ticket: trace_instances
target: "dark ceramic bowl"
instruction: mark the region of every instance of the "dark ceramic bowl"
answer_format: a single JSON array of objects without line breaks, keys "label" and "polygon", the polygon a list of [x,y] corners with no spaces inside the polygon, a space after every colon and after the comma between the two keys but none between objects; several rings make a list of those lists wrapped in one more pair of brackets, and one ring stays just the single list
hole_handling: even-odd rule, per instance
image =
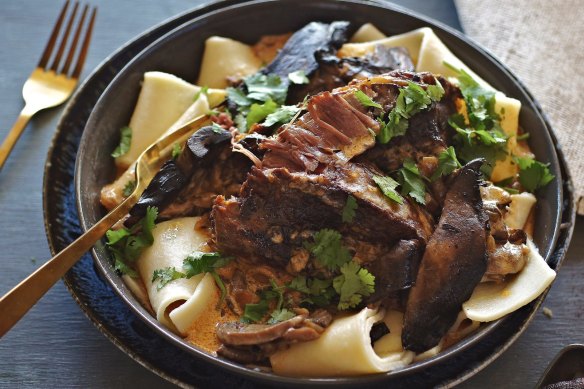
[{"label": "dark ceramic bowl", "polygon": [[[536,211],[537,226],[534,238],[543,256],[556,269],[560,261],[550,261],[560,229],[562,209],[562,175],[550,128],[529,93],[505,67],[481,48],[458,32],[432,20],[409,13],[388,4],[343,0],[258,0],[228,6],[192,20],[165,35],[136,56],[117,76],[105,91],[96,105],[87,123],[79,148],[75,176],[78,209],[82,227],[86,230],[106,213],[99,203],[99,188],[113,180],[115,169],[110,153],[119,140],[118,129],[127,124],[137,99],[144,72],[157,70],[172,73],[192,83],[196,80],[205,39],[213,35],[227,36],[251,44],[262,35],[294,31],[311,21],[350,20],[354,28],[370,21],[389,36],[429,25],[452,51],[489,83],[509,96],[519,99],[523,104],[519,123],[531,133],[530,145],[539,160],[550,164],[550,168],[557,178],[537,195],[539,199]],[[190,345],[158,323],[140,304],[114,271],[103,243],[98,243],[93,251],[97,267],[115,291],[137,315],[169,342],[191,353],[194,358],[203,359],[219,367],[265,383],[289,385],[303,384],[312,385],[396,384],[406,377],[423,376],[430,368],[435,369],[453,363],[463,363],[456,356],[481,342],[485,343],[509,317],[484,325],[474,334],[433,358],[413,364],[399,371],[357,378],[312,379],[288,378],[249,369],[241,365],[213,356]],[[533,313],[545,297],[545,293],[527,307],[526,318],[511,337],[512,341],[524,330]],[[485,362],[483,366],[503,351],[499,347]],[[466,372],[466,378],[473,373]]]}]

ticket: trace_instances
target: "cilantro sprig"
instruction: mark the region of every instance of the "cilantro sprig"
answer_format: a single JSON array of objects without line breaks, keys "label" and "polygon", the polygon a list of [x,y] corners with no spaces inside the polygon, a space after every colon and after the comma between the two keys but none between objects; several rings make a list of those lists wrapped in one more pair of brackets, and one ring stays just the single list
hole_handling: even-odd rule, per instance
[{"label": "cilantro sprig", "polygon": [[388,113],[386,121],[382,116],[377,119],[380,124],[380,132],[377,137],[379,143],[385,144],[395,137],[405,135],[409,125],[408,120],[414,115],[430,107],[432,102],[436,102],[441,100],[444,94],[444,90],[440,82],[436,80],[434,85],[428,85],[425,90],[419,85],[412,82],[408,82],[407,87],[400,88],[395,107]]},{"label": "cilantro sprig", "polygon": [[231,257],[223,257],[219,252],[205,252],[195,251],[186,257],[183,261],[182,272],[173,267],[169,267],[161,269],[154,270],[152,279],[152,283],[158,281],[157,290],[160,290],[170,282],[177,279],[184,278],[189,279],[196,275],[203,273],[210,273],[221,292],[220,305],[225,298],[227,291],[224,283],[217,273],[216,270],[229,264],[232,259]]},{"label": "cilantro sprig", "polygon": [[528,157],[515,157],[515,161],[518,165],[519,169],[519,181],[526,190],[530,192],[534,192],[538,189],[545,186],[556,177],[549,171],[549,164],[545,164]]},{"label": "cilantro sprig", "polygon": [[403,200],[399,193],[398,193],[396,189],[400,184],[392,178],[388,176],[373,176],[374,181],[385,196],[391,200],[396,202],[399,204],[403,204]]},{"label": "cilantro sprig", "polygon": [[348,195],[347,199],[342,211],[342,221],[345,223],[352,223],[355,217],[358,206],[356,199],[352,195]]},{"label": "cilantro sprig", "polygon": [[438,167],[434,172],[431,178],[432,182],[436,180],[440,177],[449,175],[457,169],[462,166],[458,160],[456,154],[455,150],[453,146],[449,146],[446,150],[444,150],[439,154],[438,159]]},{"label": "cilantro sprig", "polygon": [[282,80],[278,75],[257,73],[244,79],[244,88],[227,88],[227,93],[228,99],[238,107],[238,113],[235,117],[234,120],[240,132],[247,132],[254,124],[263,122],[265,126],[270,127],[277,124],[283,124],[287,123],[300,111],[300,107],[284,105],[288,90],[289,81],[296,84],[308,83],[308,78],[304,75],[303,71],[297,71],[289,74],[287,80]]},{"label": "cilantro sprig", "polygon": [[370,107],[376,108],[383,109],[383,108],[380,104],[375,102],[361,90],[357,90],[354,94],[354,95],[361,104],[362,105],[367,108]]},{"label": "cilantro sprig", "polygon": [[343,265],[340,269],[341,274],[333,279],[333,286],[335,290],[339,295],[338,309],[343,310],[353,308],[359,305],[364,297],[371,295],[375,289],[375,277],[367,270],[361,267],[355,262],[351,261]]},{"label": "cilantro sprig", "polygon": [[502,129],[500,112],[496,112],[496,99],[494,91],[484,88],[463,69],[457,69],[447,63],[444,63],[457,73],[460,89],[464,99],[467,113],[466,117],[459,113],[452,115],[449,119],[450,126],[455,129],[457,133],[454,138],[455,147],[459,157],[463,162],[468,162],[476,158],[482,158],[486,160],[481,169],[484,174],[489,178],[497,160],[503,160],[508,156],[507,143],[508,138]]},{"label": "cilantro sprig", "polygon": [[413,160],[408,157],[403,163],[402,168],[398,170],[398,174],[402,195],[408,195],[420,204],[425,205],[425,196],[426,192],[425,177],[421,175],[420,171]]},{"label": "cilantro sprig", "polygon": [[352,257],[350,253],[342,244],[341,240],[342,236],[339,232],[331,229],[323,229],[314,234],[314,242],[304,242],[304,247],[310,251],[317,261],[317,262],[331,270],[335,270],[344,264],[350,261]]},{"label": "cilantro sprig", "polygon": [[146,215],[130,229],[124,228],[116,230],[108,230],[106,233],[107,247],[114,257],[114,266],[116,270],[134,277],[138,276],[132,266],[144,249],[152,245],[154,239],[151,231],[155,228],[155,221],[158,215],[158,211],[156,207],[148,207],[146,211]]},{"label": "cilantro sprig", "polygon": [[120,143],[116,148],[111,154],[112,157],[117,158],[121,156],[126,154],[129,150],[131,145],[132,135],[132,129],[127,126],[120,128]]}]

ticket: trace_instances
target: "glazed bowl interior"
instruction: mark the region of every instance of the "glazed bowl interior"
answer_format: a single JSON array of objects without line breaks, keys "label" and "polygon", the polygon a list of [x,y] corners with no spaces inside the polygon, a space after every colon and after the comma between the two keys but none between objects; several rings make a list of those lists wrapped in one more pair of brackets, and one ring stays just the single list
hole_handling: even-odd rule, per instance
[{"label": "glazed bowl interior", "polygon": [[[452,51],[472,69],[497,89],[522,102],[520,125],[530,133],[529,145],[539,160],[549,164],[557,179],[538,194],[534,240],[546,260],[552,251],[559,231],[562,197],[561,174],[550,131],[529,94],[510,72],[495,59],[461,34],[443,25],[383,3],[328,0],[259,0],[233,5],[210,13],[186,23],[155,42],[133,59],[114,79],[95,106],[84,131],[77,158],[75,181],[78,207],[82,227],[86,230],[106,213],[99,203],[100,188],[114,179],[116,168],[110,154],[119,140],[119,129],[128,123],[138,96],[143,75],[146,71],[161,71],[171,73],[192,83],[196,81],[206,38],[216,34],[252,44],[262,35],[283,33],[296,30],[311,21],[349,20],[353,29],[370,21],[387,35],[393,35],[429,25]],[[121,298],[128,303],[134,312],[170,342],[192,353],[194,357],[202,358],[248,377],[282,383],[353,383],[376,379],[388,380],[394,377],[418,373],[428,365],[447,362],[450,357],[483,338],[496,328],[498,321],[482,326],[479,331],[433,358],[413,364],[403,370],[379,375],[375,378],[301,379],[282,378],[269,373],[259,372],[213,356],[188,344],[156,321],[154,317],[140,305],[110,265],[110,257],[103,244],[99,242],[93,251],[97,267]]]}]

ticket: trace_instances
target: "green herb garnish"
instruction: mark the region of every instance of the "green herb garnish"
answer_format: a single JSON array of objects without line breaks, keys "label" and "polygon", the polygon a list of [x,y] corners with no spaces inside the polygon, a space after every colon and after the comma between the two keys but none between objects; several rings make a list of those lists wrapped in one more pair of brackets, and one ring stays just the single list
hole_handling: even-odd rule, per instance
[{"label": "green herb garnish", "polygon": [[461,167],[461,165],[457,158],[454,147],[450,145],[448,148],[440,153],[438,157],[438,166],[431,178],[432,182],[440,177],[449,175],[457,169]]},{"label": "green herb garnish", "polygon": [[126,154],[129,150],[131,145],[132,135],[132,131],[130,127],[126,126],[120,129],[120,143],[116,148],[111,154],[112,157],[117,158],[121,156]]},{"label": "green herb garnish", "polygon": [[123,195],[126,197],[130,196],[135,189],[136,185],[136,181],[134,180],[130,180],[132,181],[127,182],[123,189]]},{"label": "green herb garnish", "polygon": [[350,261],[352,257],[349,251],[342,245],[341,234],[337,231],[330,229],[323,229],[314,234],[314,242],[304,242],[304,247],[309,250],[320,264],[332,270],[334,270],[346,263]]},{"label": "green herb garnish", "polygon": [[173,267],[166,267],[166,268],[154,270],[152,278],[152,282],[158,281],[157,290],[160,290],[170,282],[177,279],[185,278],[185,274],[177,270]]},{"label": "green herb garnish", "polygon": [[285,308],[282,309],[276,310],[275,310],[270,314],[270,318],[267,323],[268,324],[276,324],[276,323],[288,320],[296,316],[297,315],[293,312]]},{"label": "green herb garnish", "polygon": [[403,205],[403,199],[396,190],[396,188],[400,184],[392,178],[388,176],[373,176],[374,181],[385,196],[391,200]]},{"label": "green herb garnish", "polygon": [[370,107],[382,109],[383,108],[380,104],[375,102],[361,90],[357,90],[354,94],[354,95],[361,104],[362,105],[367,108]]},{"label": "green herb garnish", "polygon": [[402,195],[408,195],[420,204],[425,205],[425,200],[426,188],[424,180],[425,178],[420,174],[419,170],[413,160],[408,157],[404,162],[402,168],[398,172],[400,180],[401,190]]},{"label": "green herb garnish", "polygon": [[433,102],[441,100],[444,94],[444,90],[440,82],[436,80],[436,85],[428,85],[425,90],[419,85],[409,81],[407,86],[400,89],[395,106],[389,113],[386,122],[382,118],[378,118],[380,125],[380,132],[377,138],[379,142],[383,144],[388,143],[393,137],[405,135],[407,129],[409,125],[408,120],[414,115],[430,107]]},{"label": "green herb garnish", "polygon": [[545,186],[556,177],[549,171],[549,164],[545,164],[531,158],[519,157],[513,158],[519,167],[519,180],[522,186],[528,191],[533,193],[538,189]]},{"label": "green herb garnish", "polygon": [[352,223],[354,219],[358,205],[356,199],[351,195],[350,194],[347,198],[345,205],[343,208],[342,215],[342,221],[345,223]]},{"label": "green herb garnish", "polygon": [[288,78],[292,83],[297,84],[308,84],[309,80],[305,74],[303,70],[299,70],[288,74]]},{"label": "green herb garnish", "polygon": [[108,249],[113,254],[115,263],[114,265],[116,270],[134,277],[138,275],[132,268],[130,264],[136,261],[144,249],[152,245],[153,241],[152,231],[155,227],[155,221],[158,215],[158,211],[156,207],[148,207],[145,216],[130,229],[124,228],[116,230],[109,230],[106,232],[107,244]]},{"label": "green herb garnish", "polygon": [[375,278],[370,272],[365,269],[360,267],[356,262],[352,261],[344,264],[340,269],[341,274],[333,279],[333,286],[335,290],[339,295],[338,309],[343,310],[353,308],[360,304],[363,298],[373,293],[375,289]]},{"label": "green herb garnish", "polygon": [[262,124],[267,127],[270,127],[276,124],[281,125],[289,123],[297,114],[302,108],[296,106],[290,105],[283,105],[267,116]]},{"label": "green herb garnish", "polygon": [[201,95],[204,95],[206,98],[208,95],[208,87],[206,86],[202,86],[197,92],[194,97],[194,102],[195,102],[199,99]]},{"label": "green herb garnish", "polygon": [[175,143],[173,146],[172,153],[171,155],[172,159],[176,160],[180,155],[181,151],[181,146],[179,143]]}]

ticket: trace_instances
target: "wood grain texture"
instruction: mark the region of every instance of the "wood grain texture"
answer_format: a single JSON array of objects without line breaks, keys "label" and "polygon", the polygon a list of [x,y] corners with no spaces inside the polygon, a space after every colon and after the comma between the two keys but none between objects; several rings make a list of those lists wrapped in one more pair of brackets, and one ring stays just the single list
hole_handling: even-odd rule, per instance
[{"label": "wood grain texture", "polygon": [[[17,326],[0,341],[0,388],[74,387],[93,388],[123,388],[129,385],[144,388],[161,388],[173,386],[142,367],[120,351],[104,337],[82,313],[63,285],[59,282]],[[62,108],[44,112],[35,117],[24,133],[0,176],[0,259],[2,266],[0,273],[0,293],[4,293],[49,257],[42,218],[42,176],[46,153]],[[584,341],[584,290],[580,287],[584,274],[584,219],[579,219],[568,257],[544,305],[553,311],[553,318],[549,319],[540,312],[527,330],[511,348],[482,372],[461,385],[462,388],[483,388],[498,387],[515,388],[532,387],[555,354],[566,344]],[[22,84],[36,63],[62,4],[62,0],[3,0],[0,15],[0,99],[0,137],[4,137],[22,107],[21,94]],[[98,19],[83,78],[110,53],[125,42],[149,27],[202,2],[179,0],[139,1],[94,0],[90,2],[99,7]],[[423,5],[430,16],[445,18],[444,8],[438,0]],[[402,4],[415,8],[416,2],[403,0]]]}]

